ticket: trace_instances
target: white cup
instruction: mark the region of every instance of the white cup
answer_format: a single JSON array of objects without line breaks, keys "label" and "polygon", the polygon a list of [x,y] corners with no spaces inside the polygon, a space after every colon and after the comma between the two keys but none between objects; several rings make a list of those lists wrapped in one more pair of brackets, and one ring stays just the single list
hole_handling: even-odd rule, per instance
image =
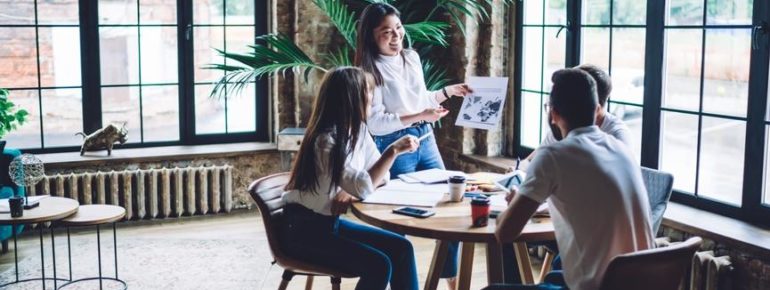
[{"label": "white cup", "polygon": [[454,202],[459,202],[463,199],[465,191],[466,185],[466,181],[465,177],[461,176],[452,176],[448,179],[450,200]]}]

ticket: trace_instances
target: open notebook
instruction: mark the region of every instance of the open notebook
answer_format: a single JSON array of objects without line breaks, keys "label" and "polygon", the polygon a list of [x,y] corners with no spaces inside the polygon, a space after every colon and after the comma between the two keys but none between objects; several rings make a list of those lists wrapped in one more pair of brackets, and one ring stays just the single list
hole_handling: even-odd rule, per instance
[{"label": "open notebook", "polygon": [[387,185],[379,188],[362,202],[366,203],[427,207],[434,207],[443,199],[446,192],[448,192],[448,184],[434,184],[408,183],[401,180],[390,180]]},{"label": "open notebook", "polygon": [[461,176],[469,178],[464,172],[438,169],[429,169],[425,170],[402,174],[397,177],[403,181],[409,183],[423,183],[428,184],[444,182],[448,180],[450,176]]}]

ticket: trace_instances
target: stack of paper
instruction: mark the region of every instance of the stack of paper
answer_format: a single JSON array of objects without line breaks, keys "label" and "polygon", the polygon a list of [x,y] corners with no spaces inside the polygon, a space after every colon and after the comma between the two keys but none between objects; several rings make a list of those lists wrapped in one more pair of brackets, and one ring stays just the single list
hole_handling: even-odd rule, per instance
[{"label": "stack of paper", "polygon": [[467,178],[466,173],[459,171],[454,171],[438,169],[430,169],[410,173],[400,174],[398,177],[403,181],[409,183],[424,183],[429,184],[433,183],[446,182],[450,176],[462,176]]},{"label": "stack of paper", "polygon": [[378,189],[363,201],[364,203],[398,205],[428,207],[434,207],[444,198],[444,194],[448,191],[448,184],[430,184],[414,183],[410,184],[400,180],[392,180],[385,186]]}]

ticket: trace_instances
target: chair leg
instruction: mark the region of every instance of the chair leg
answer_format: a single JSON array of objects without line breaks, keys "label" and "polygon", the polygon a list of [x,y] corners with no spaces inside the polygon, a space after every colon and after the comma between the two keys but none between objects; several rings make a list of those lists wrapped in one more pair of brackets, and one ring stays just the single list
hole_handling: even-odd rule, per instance
[{"label": "chair leg", "polygon": [[340,290],[341,278],[339,277],[331,277],[332,290]]},{"label": "chair leg", "polygon": [[307,277],[305,290],[311,290],[312,288],[314,277],[315,276],[309,275]]},{"label": "chair leg", "polygon": [[288,286],[289,283],[295,274],[294,272],[288,270],[284,270],[284,272],[282,276],[282,280],[279,286],[278,290],[286,290]]},{"label": "chair leg", "polygon": [[547,273],[551,271],[553,261],[555,256],[551,251],[547,250],[545,250],[545,255],[538,280],[540,284],[541,283],[542,283]]},{"label": "chair leg", "polygon": [[9,250],[9,243],[8,239],[2,241],[2,248],[0,252],[0,254],[4,254],[8,252]]}]

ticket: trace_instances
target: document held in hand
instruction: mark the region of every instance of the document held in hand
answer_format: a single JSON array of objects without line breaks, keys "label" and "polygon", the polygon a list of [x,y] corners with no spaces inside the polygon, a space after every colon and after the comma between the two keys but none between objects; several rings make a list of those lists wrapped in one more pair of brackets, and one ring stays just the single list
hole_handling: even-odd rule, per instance
[{"label": "document held in hand", "polygon": [[473,92],[465,97],[460,111],[457,117],[455,125],[460,126],[488,130],[495,128],[499,124],[506,97],[508,85],[508,77],[470,77],[467,82]]}]

